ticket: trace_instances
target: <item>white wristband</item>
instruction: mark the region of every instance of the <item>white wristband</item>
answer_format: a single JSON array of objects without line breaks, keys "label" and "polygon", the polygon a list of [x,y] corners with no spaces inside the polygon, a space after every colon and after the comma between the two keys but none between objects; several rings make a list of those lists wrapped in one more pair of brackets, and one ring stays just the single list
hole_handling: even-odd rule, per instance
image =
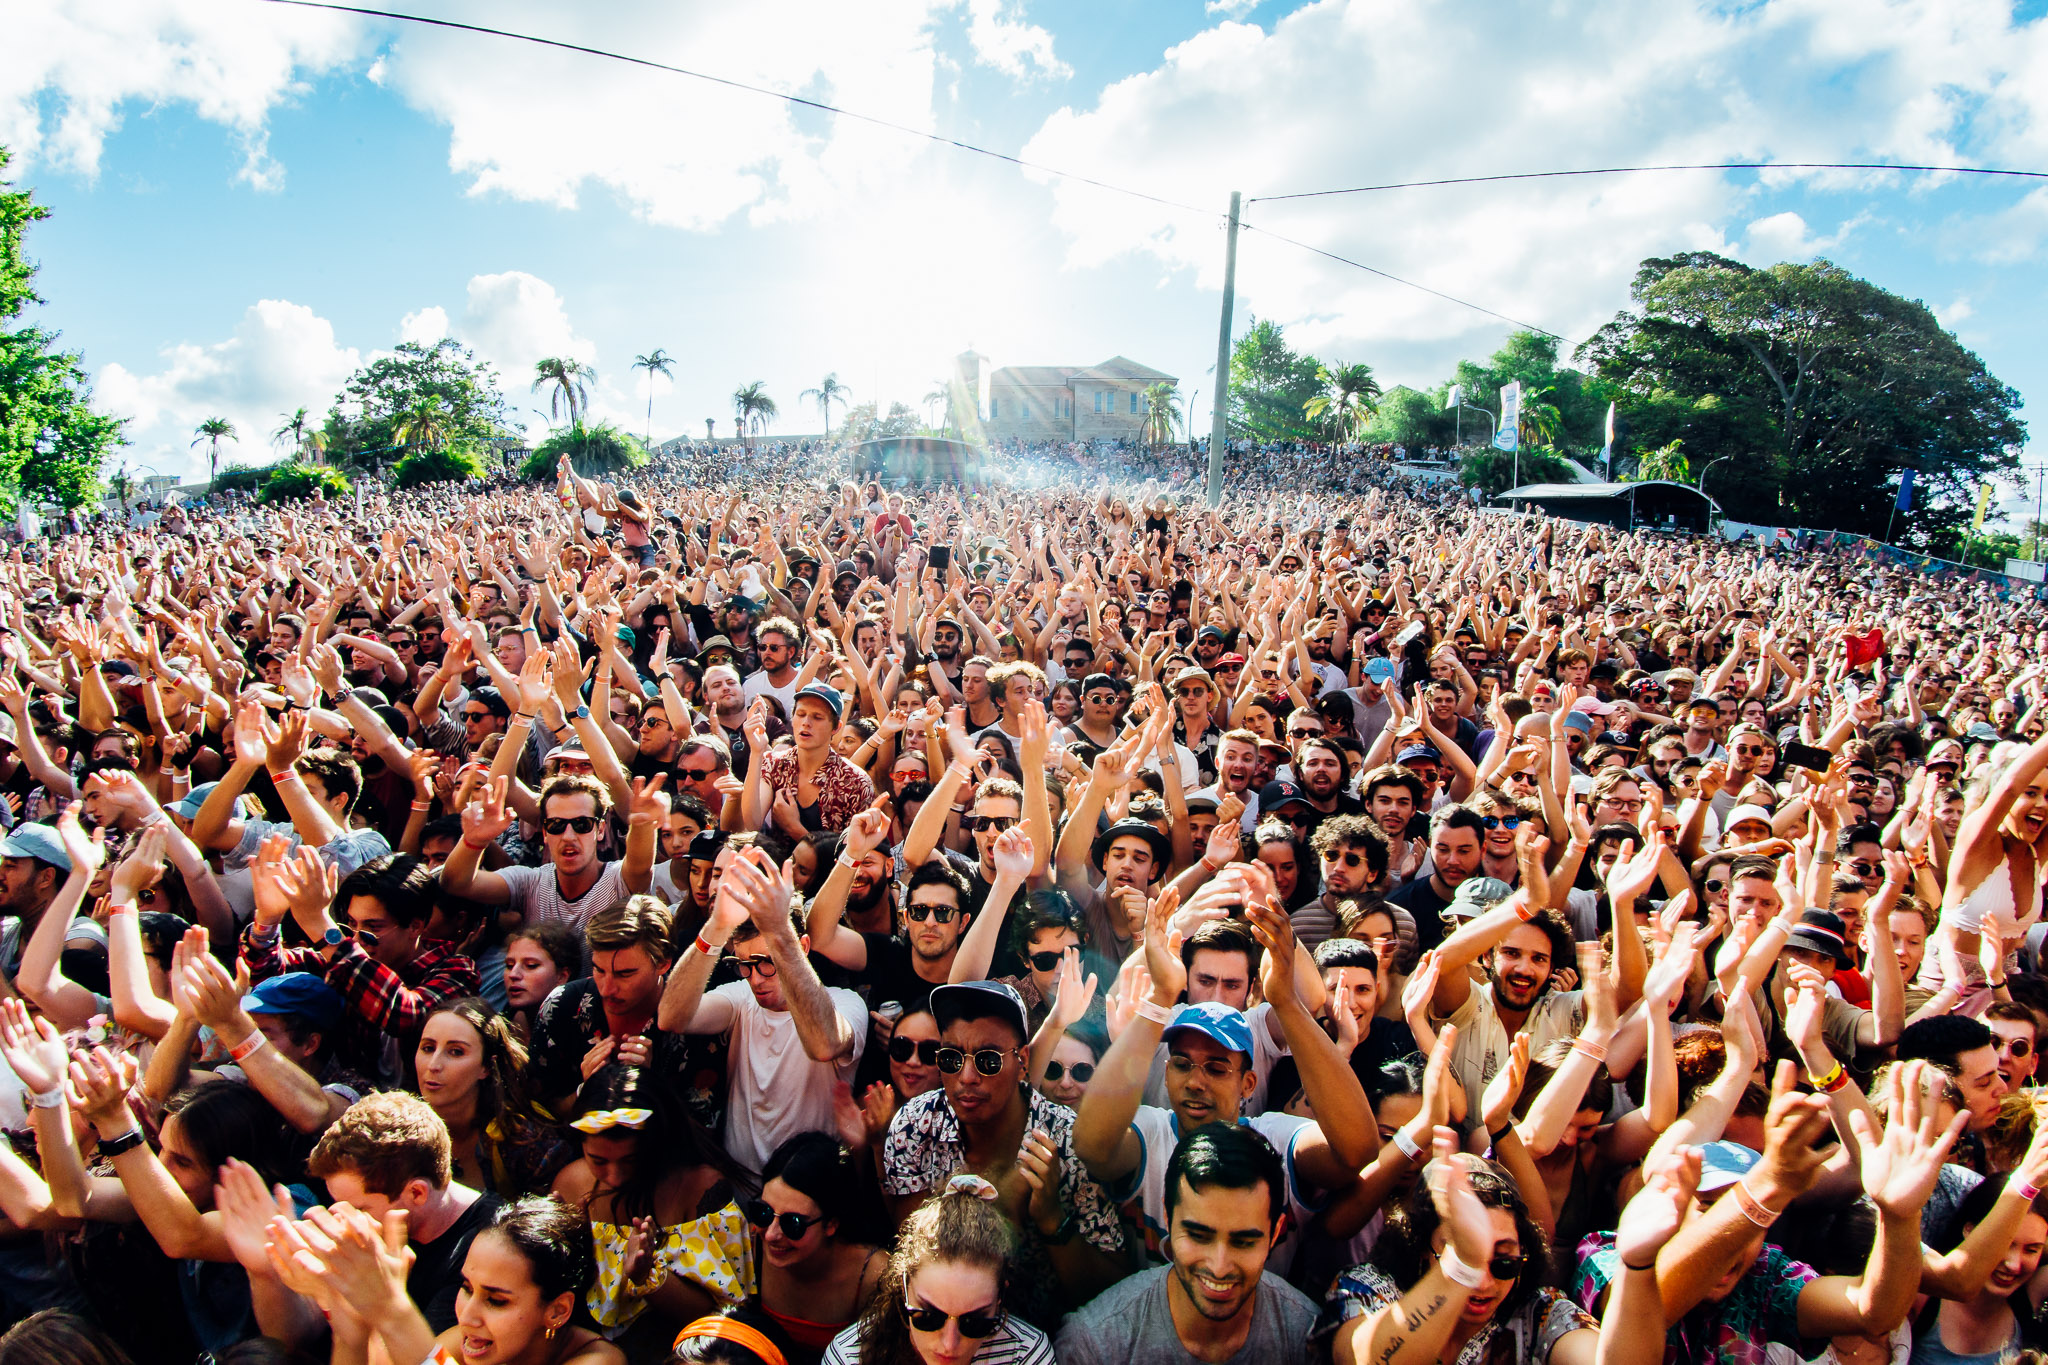
[{"label": "white wristband", "polygon": [[30,1094],[30,1105],[35,1108],[60,1108],[65,1102],[64,1088],[60,1085],[46,1092]]},{"label": "white wristband", "polygon": [[1173,1012],[1168,1008],[1158,1005],[1148,999],[1140,999],[1134,1007],[1138,1016],[1164,1025],[1170,1021]]},{"label": "white wristband", "polygon": [[1447,1277],[1456,1284],[1469,1289],[1476,1289],[1483,1283],[1485,1272],[1483,1268],[1470,1266],[1462,1261],[1454,1246],[1447,1246],[1439,1259],[1439,1266]]},{"label": "white wristband", "polygon": [[1407,1158],[1412,1161],[1421,1159],[1424,1150],[1401,1129],[1396,1129],[1392,1139],[1396,1147]]}]

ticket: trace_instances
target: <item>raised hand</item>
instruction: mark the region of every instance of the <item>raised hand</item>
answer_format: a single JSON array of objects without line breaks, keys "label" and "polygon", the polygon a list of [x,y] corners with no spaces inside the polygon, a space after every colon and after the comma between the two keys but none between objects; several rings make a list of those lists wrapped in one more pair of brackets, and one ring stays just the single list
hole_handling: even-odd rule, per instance
[{"label": "raised hand", "polygon": [[1449,1234],[1451,1252],[1470,1268],[1485,1266],[1494,1253],[1494,1234],[1491,1216],[1472,1188],[1466,1162],[1472,1160],[1459,1151],[1457,1132],[1445,1125],[1434,1130],[1434,1157],[1423,1174],[1441,1222]]},{"label": "raised hand", "polygon": [[1499,1132],[1512,1121],[1514,1107],[1526,1082],[1530,1056],[1529,1035],[1525,1032],[1517,1032],[1511,1042],[1509,1060],[1488,1083],[1483,1093],[1481,1111],[1483,1123],[1489,1134]]},{"label": "raised hand", "polygon": [[670,797],[661,789],[667,777],[667,773],[658,773],[651,777],[633,779],[629,802],[627,823],[631,826],[646,825],[664,826],[670,811]]},{"label": "raised hand", "polygon": [[269,1241],[268,1226],[273,1217],[295,1218],[296,1208],[284,1186],[268,1190],[256,1169],[237,1158],[228,1158],[217,1170],[214,1206],[220,1217],[222,1232],[238,1262],[248,1271],[261,1274],[270,1270],[266,1247]]},{"label": "raised hand", "polygon": [[1420,1016],[1426,1020],[1440,977],[1439,961],[1436,950],[1432,949],[1421,954],[1415,971],[1408,979],[1401,994],[1404,1017],[1411,1019]]},{"label": "raised hand", "polygon": [[88,1050],[82,1049],[73,1054],[68,1071],[68,1091],[70,1106],[84,1115],[104,1137],[118,1136],[130,1129],[136,1122],[128,1106],[128,1096],[140,1074],[139,1062],[127,1052],[115,1053],[100,1045]]},{"label": "raised hand", "polygon": [[77,815],[78,803],[72,802],[65,805],[56,818],[55,827],[74,871],[83,869],[89,879],[103,865],[106,855],[103,829],[96,828],[89,834],[80,826]]},{"label": "raised hand", "polygon": [[851,818],[842,836],[843,851],[847,857],[856,862],[882,846],[889,834],[890,822],[888,813],[877,805],[855,813]]},{"label": "raised hand", "polygon": [[733,896],[742,906],[765,940],[773,942],[794,935],[790,907],[794,891],[787,871],[777,868],[765,852],[757,847],[742,850],[731,861],[721,881],[721,891],[730,888]]},{"label": "raised hand", "polygon": [[520,714],[535,716],[553,691],[554,665],[551,657],[546,651],[537,651],[527,657],[522,665],[518,680],[517,710]]},{"label": "raised hand", "polygon": [[1647,1266],[1680,1229],[1696,1193],[1702,1168],[1702,1153],[1699,1147],[1680,1145],[1652,1156],[1643,1164],[1644,1184],[1623,1211],[1616,1230],[1616,1249],[1625,1265]]},{"label": "raised hand", "polygon": [[1060,1188],[1061,1159],[1059,1149],[1050,1134],[1041,1129],[1031,1129],[1020,1144],[1017,1165],[1019,1173],[1029,1188],[1028,1211],[1041,1234],[1055,1236],[1064,1218],[1064,1204]]},{"label": "raised hand", "polygon": [[0,1001],[0,1056],[32,1095],[45,1095],[61,1087],[67,1073],[68,1057],[62,1037],[46,1018],[31,1015],[20,999],[11,997]]},{"label": "raised hand", "polygon": [[469,802],[462,810],[463,841],[475,848],[493,842],[511,826],[514,816],[506,803],[509,786],[509,777],[498,777],[490,781],[480,798]]},{"label": "raised hand", "polygon": [[996,839],[992,855],[998,877],[1021,883],[1029,876],[1035,864],[1035,849],[1031,838],[1021,824],[1001,832]]},{"label": "raised hand", "polygon": [[1894,1067],[1887,1077],[1888,1117],[1882,1139],[1873,1131],[1870,1119],[1861,1108],[1850,1111],[1850,1122],[1861,1145],[1861,1173],[1864,1192],[1886,1217],[1917,1222],[1938,1178],[1947,1153],[1968,1122],[1968,1113],[1957,1113],[1945,1128],[1938,1125],[1939,1098],[1945,1085],[1944,1077],[1926,1061],[1913,1061]]}]

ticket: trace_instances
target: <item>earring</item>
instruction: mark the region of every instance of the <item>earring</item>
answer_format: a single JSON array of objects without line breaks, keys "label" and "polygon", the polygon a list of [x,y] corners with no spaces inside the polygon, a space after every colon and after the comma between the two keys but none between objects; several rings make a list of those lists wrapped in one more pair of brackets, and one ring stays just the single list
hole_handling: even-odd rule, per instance
[{"label": "earring", "polygon": [[546,1340],[552,1341],[555,1337],[559,1329],[557,1325],[552,1325],[546,1328],[544,1336]]}]

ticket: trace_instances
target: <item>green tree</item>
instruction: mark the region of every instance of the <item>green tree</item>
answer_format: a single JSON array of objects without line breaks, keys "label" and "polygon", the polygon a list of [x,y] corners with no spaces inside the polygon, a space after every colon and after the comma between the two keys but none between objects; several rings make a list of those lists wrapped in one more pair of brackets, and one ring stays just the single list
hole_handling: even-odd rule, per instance
[{"label": "green tree", "polygon": [[332,464],[368,469],[392,462],[402,443],[395,433],[403,415],[429,403],[440,410],[444,441],[476,443],[510,434],[507,405],[494,370],[453,338],[444,338],[430,346],[406,341],[352,374],[325,420],[325,443]]},{"label": "green tree", "polygon": [[1171,443],[1175,431],[1182,419],[1179,397],[1174,385],[1161,381],[1149,385],[1144,391],[1145,416],[1143,433],[1146,440],[1155,445]]},{"label": "green tree", "polygon": [[1520,450],[1518,461],[1516,452],[1498,450],[1491,447],[1481,447],[1465,454],[1459,462],[1458,479],[1468,487],[1477,485],[1489,498],[1516,486],[1517,476],[1521,485],[1571,482],[1573,478],[1569,464],[1554,451],[1540,448]]},{"label": "green tree", "polygon": [[674,360],[661,347],[651,353],[634,357],[631,368],[645,371],[648,385],[647,406],[647,430],[646,445],[651,448],[653,444],[651,433],[651,412],[654,380],[657,374],[667,379],[673,376]]},{"label": "green tree", "polygon": [[1306,411],[1308,403],[1322,392],[1321,367],[1313,358],[1294,351],[1286,344],[1283,327],[1271,321],[1253,318],[1249,330],[1233,344],[1229,376],[1229,425],[1232,436],[1264,441],[1312,440],[1318,434]]},{"label": "green tree", "polygon": [[1327,437],[1340,442],[1353,440],[1363,431],[1382,395],[1382,390],[1368,365],[1357,363],[1332,368],[1318,364],[1317,380],[1322,390],[1304,404],[1304,415],[1320,422]]},{"label": "green tree", "polygon": [[1681,453],[1682,438],[1675,438],[1663,446],[1639,457],[1631,481],[1666,480],[1681,483],[1691,483],[1690,465],[1686,456]]},{"label": "green tree", "polygon": [[[90,386],[78,354],[57,349],[58,333],[21,321],[27,306],[47,302],[32,289],[36,268],[24,254],[27,227],[49,216],[49,209],[35,203],[32,192],[10,188],[12,183],[0,178],[0,504],[23,494],[54,499],[65,507],[83,506],[99,496],[101,468],[113,448],[126,443],[122,421],[92,411]],[[0,146],[0,172],[5,170],[10,154]]]},{"label": "green tree", "polygon": [[773,399],[766,393],[764,382],[755,381],[735,390],[732,399],[737,427],[742,437],[751,442],[752,436],[764,432],[769,422],[778,416],[778,409]]},{"label": "green tree", "polygon": [[259,500],[270,503],[309,498],[317,491],[329,498],[338,498],[350,492],[353,485],[341,471],[333,468],[290,461],[263,470]]},{"label": "green tree", "polygon": [[[1455,444],[1458,428],[1457,414],[1445,410],[1448,388],[1447,384],[1430,393],[1399,385],[1383,394],[1360,434],[1363,441],[1379,444],[1398,444],[1413,452],[1428,447],[1450,448]],[[1467,414],[1466,425],[1483,438],[1485,424],[1476,415]]]},{"label": "green tree", "polygon": [[535,366],[536,376],[530,388],[534,393],[553,386],[549,396],[551,419],[566,405],[569,425],[576,426],[588,404],[588,384],[595,379],[595,371],[580,361],[568,358],[555,357],[539,360]]},{"label": "green tree", "polygon": [[428,399],[423,399],[401,414],[393,424],[392,439],[396,445],[415,449],[436,450],[446,445],[449,438],[447,415],[438,403]]},{"label": "green tree", "polygon": [[800,401],[815,402],[820,408],[824,423],[824,433],[829,437],[831,428],[831,408],[834,403],[845,405],[850,403],[850,387],[841,383],[834,372],[828,374],[818,387],[806,390],[799,394]]},{"label": "green tree", "polygon": [[1633,303],[1580,349],[1579,356],[1617,386],[1638,435],[1650,444],[1682,437],[1695,465],[1729,454],[1728,470],[1715,472],[1713,495],[1737,519],[1884,535],[1902,470],[1914,467],[1922,498],[1903,527],[1908,542],[1937,551],[1955,543],[1973,508],[1977,483],[2015,471],[2026,429],[2014,414],[2020,400],[1918,302],[1901,298],[1826,261],[1755,268],[1706,252],[1645,260],[1631,288]]},{"label": "green tree", "polygon": [[576,472],[582,477],[595,478],[623,473],[647,463],[648,455],[637,439],[608,422],[589,426],[579,424],[555,432],[533,452],[521,466],[521,476],[531,479],[553,479],[559,458],[567,453]]},{"label": "green tree", "polygon": [[487,477],[489,469],[484,460],[474,448],[442,446],[416,450],[399,461],[393,472],[393,485],[398,488],[408,488],[425,484],[476,481]]},{"label": "green tree", "polygon": [[223,417],[212,416],[203,420],[196,430],[195,438],[190,444],[193,448],[205,443],[208,447],[210,492],[218,466],[220,442],[224,439],[237,439],[237,432],[232,422]]}]

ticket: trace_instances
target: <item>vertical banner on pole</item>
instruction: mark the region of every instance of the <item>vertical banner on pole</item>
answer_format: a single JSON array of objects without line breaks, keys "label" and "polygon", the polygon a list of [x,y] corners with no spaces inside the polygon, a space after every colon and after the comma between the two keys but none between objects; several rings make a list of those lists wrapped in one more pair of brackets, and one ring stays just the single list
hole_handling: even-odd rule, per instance
[{"label": "vertical banner on pole", "polygon": [[1521,387],[1519,381],[1513,381],[1500,389],[1500,417],[1493,439],[1493,445],[1498,449],[1506,451],[1518,450],[1519,409],[1521,400]]},{"label": "vertical banner on pole", "polygon": [[1973,531],[1981,531],[1986,515],[1992,492],[1992,484],[1987,480],[1981,483],[1972,525]]},{"label": "vertical banner on pole", "polygon": [[1612,472],[1613,449],[1615,438],[1616,405],[1611,401],[1605,417],[1604,440],[1601,454],[1607,477],[1611,482]]},{"label": "vertical banner on pole", "polygon": [[1910,512],[1912,508],[1912,495],[1916,471],[1910,467],[1902,470],[1900,486],[1894,510],[1901,512]]},{"label": "vertical banner on pole", "polygon": [[1462,385],[1454,384],[1449,389],[1445,406],[1446,410],[1455,409],[1461,404],[1463,393]]}]

